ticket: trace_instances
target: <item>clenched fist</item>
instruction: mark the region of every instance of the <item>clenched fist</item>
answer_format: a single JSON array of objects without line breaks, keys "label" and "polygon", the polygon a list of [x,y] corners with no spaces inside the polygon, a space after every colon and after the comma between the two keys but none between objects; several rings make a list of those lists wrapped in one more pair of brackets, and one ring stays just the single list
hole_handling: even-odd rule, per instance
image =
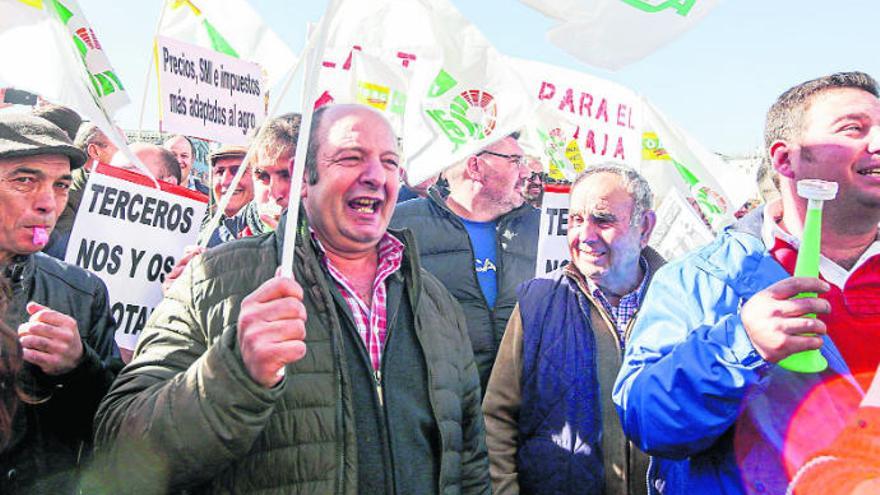
[{"label": "clenched fist", "polygon": [[305,331],[306,311],[302,301],[303,295],[302,288],[292,278],[282,277],[277,275],[265,282],[242,301],[238,322],[238,341],[244,363],[251,377],[266,388],[270,388],[278,383],[283,377],[279,372],[285,365],[299,361],[306,353]]},{"label": "clenched fist", "polygon": [[803,316],[812,313],[820,314],[831,313],[830,303],[817,297],[790,299],[801,292],[823,293],[830,290],[830,286],[825,282],[815,278],[799,277],[791,277],[775,283],[758,293],[745,303],[741,311],[742,322],[753,345],[759,354],[767,361],[775,363],[797,352],[818,349],[823,345],[822,335],[827,333],[826,325],[818,319]]},{"label": "clenched fist", "polygon": [[27,312],[31,315],[28,321],[18,327],[19,338],[23,351],[22,356],[24,360],[37,366],[48,375],[61,375],[71,371],[78,365],[83,356],[83,345],[76,321],[71,317],[41,305],[34,302],[29,302],[26,307]]}]

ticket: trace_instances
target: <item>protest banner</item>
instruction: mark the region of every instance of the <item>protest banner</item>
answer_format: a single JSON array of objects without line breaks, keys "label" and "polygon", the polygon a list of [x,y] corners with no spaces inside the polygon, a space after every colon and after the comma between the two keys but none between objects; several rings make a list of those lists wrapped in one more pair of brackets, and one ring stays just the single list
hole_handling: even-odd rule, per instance
[{"label": "protest banner", "polygon": [[240,60],[209,50],[164,37],[157,37],[155,59],[159,81],[160,119],[160,131],[195,136],[229,144],[246,145],[249,141],[248,133],[259,126],[266,117],[264,94],[266,87],[259,66],[254,63]]},{"label": "protest banner", "polygon": [[526,83],[530,97],[537,105],[535,116],[529,122],[527,135],[521,140],[521,144],[543,158],[552,179],[570,181],[587,166],[609,161],[623,163],[639,169],[641,147],[642,103],[639,95],[624,86],[588,74],[534,61],[507,57],[508,62],[521,76]]},{"label": "protest banner", "polygon": [[91,173],[70,236],[65,261],[92,272],[104,281],[109,291],[111,312],[117,324],[116,341],[121,350],[133,350],[150,313],[163,297],[161,286],[166,274],[170,272],[185,246],[195,244],[201,222],[207,207],[207,198],[201,194],[176,185],[160,182],[161,190],[152,187],[152,181],[145,176],[100,163]]},{"label": "protest banner", "polygon": [[519,0],[523,3],[560,22],[548,32],[547,37],[552,43],[588,64],[608,69],[615,70],[641,59],[674,39],[695,25],[718,4],[718,0]]},{"label": "protest banner", "polygon": [[[726,166],[720,158],[707,150],[672,122],[641,95],[623,86],[591,75],[532,61],[510,58],[510,65],[520,72],[527,84],[531,97],[537,101],[538,107],[520,142],[525,149],[541,159],[545,170],[555,180],[571,181],[587,167],[607,162],[624,164],[641,173],[649,182],[658,205],[670,191],[678,191],[683,198],[692,198],[689,205],[717,231],[733,221],[733,213],[738,206],[730,201],[729,197],[742,197],[738,192],[727,189],[717,178]],[[725,177],[737,176],[737,170],[725,170]],[[742,182],[730,180],[730,187]]]},{"label": "protest banner", "polygon": [[544,190],[544,194],[541,209],[541,217],[535,273],[536,278],[545,275],[570,262],[570,253],[567,238],[567,227],[569,208],[569,197],[570,187],[566,185],[546,184]]}]

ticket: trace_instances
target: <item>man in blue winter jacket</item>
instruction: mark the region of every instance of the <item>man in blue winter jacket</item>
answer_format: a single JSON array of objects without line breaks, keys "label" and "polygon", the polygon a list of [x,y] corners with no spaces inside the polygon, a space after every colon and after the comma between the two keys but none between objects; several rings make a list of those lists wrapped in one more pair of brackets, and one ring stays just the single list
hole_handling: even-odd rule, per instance
[{"label": "man in blue winter jacket", "polygon": [[[866,74],[850,71],[805,82],[783,93],[768,112],[765,139],[769,159],[779,176],[781,197],[727,229],[712,244],[660,269],[654,278],[634,327],[613,395],[626,434],[641,448],[655,457],[649,470],[649,486],[656,493],[672,494],[687,493],[784,493],[792,472],[847,423],[880,358],[877,302],[880,295],[880,244],[877,239],[880,216],[880,102],[876,82]],[[837,199],[825,202],[819,279],[792,277],[808,201],[797,194],[796,183],[802,179],[821,179],[838,183]],[[820,348],[830,367],[821,373],[794,373],[775,364],[796,352]],[[801,428],[799,411],[809,397],[811,419],[822,428]],[[818,297],[791,298],[802,292],[818,293]],[[804,317],[814,312],[819,319]]]}]

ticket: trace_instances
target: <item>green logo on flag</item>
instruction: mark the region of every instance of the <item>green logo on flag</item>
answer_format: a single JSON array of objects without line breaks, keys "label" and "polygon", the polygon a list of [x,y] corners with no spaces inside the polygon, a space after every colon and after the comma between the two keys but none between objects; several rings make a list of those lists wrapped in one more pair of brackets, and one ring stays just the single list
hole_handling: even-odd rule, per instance
[{"label": "green logo on flag", "polygon": [[695,4],[697,0],[667,0],[659,3],[655,3],[645,0],[620,0],[625,3],[647,13],[656,13],[668,9],[672,9],[682,16],[687,16]]},{"label": "green logo on flag", "polygon": [[[75,33],[72,39],[80,55],[81,61],[86,70],[96,95],[103,97],[118,91],[123,91],[124,87],[116,74],[110,70],[95,74],[89,69],[85,59],[90,50],[102,50],[93,31],[89,28],[80,28]],[[58,0],[53,0],[53,5],[60,21],[67,26],[74,15],[73,12]]]},{"label": "green logo on flag", "polygon": [[689,201],[695,209],[700,211],[712,228],[717,230],[725,222],[725,215],[728,210],[728,205],[723,196],[704,183],[687,167],[673,158],[663,147],[659,137],[655,132],[645,131],[642,137],[642,159],[671,162],[680,176],[684,181],[690,194]]},{"label": "green logo on flag", "polygon": [[[454,147],[454,151],[470,140],[481,140],[489,136],[495,129],[498,109],[494,96],[484,90],[468,89],[454,96],[448,103],[448,108],[436,108],[424,111],[434,121]],[[428,92],[428,98],[440,98],[459,83],[445,70],[441,70]]]}]

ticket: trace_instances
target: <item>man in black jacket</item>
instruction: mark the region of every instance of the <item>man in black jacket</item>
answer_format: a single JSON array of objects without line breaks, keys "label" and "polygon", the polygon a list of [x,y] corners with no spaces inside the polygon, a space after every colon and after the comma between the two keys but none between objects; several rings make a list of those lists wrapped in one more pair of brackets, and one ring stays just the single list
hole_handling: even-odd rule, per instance
[{"label": "man in black jacket", "polygon": [[428,198],[409,201],[397,207],[391,223],[392,228],[408,228],[414,233],[424,267],[441,281],[463,308],[484,392],[508,320],[516,303],[515,287],[534,276],[540,212],[524,202],[519,186],[530,175],[522,149],[518,143],[519,133],[514,133],[482,149],[443,173],[449,183],[450,194],[444,199],[433,189]]},{"label": "man in black jacket", "polygon": [[20,115],[1,115],[0,120],[0,270],[11,282],[12,292],[4,319],[8,326],[18,331],[25,367],[23,372],[30,401],[19,409],[12,426],[12,439],[7,449],[0,453],[0,485],[2,493],[75,493],[77,481],[76,470],[86,452],[84,448],[91,437],[91,422],[100,400],[109,388],[118,369],[118,352],[113,339],[115,325],[109,311],[106,287],[98,278],[77,267],[69,265],[40,253],[66,201],[71,179],[71,170],[82,166],[87,157],[75,147],[61,129],[39,117]]}]

